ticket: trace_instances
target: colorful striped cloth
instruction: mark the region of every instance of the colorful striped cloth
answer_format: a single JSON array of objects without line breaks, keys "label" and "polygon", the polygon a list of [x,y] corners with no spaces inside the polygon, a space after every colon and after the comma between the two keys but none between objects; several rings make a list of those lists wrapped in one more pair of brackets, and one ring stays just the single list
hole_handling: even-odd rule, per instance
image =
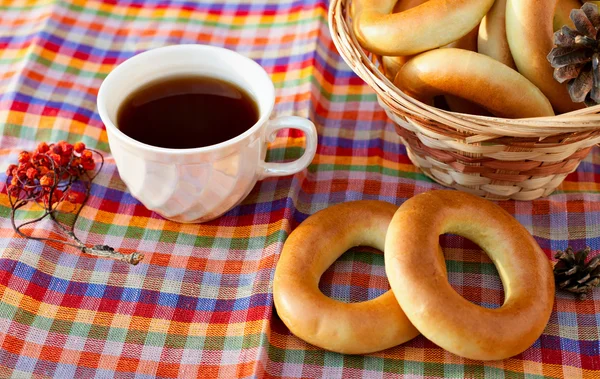
[{"label": "colorful striped cloth", "polygon": [[[76,233],[89,244],[108,244],[124,252],[140,251],[146,259],[137,266],[87,256],[70,247],[19,238],[12,231],[5,187],[0,195],[0,378],[401,378],[600,378],[600,288],[583,302],[559,291],[549,324],[541,338],[525,352],[504,361],[484,362],[461,359],[420,336],[401,346],[365,356],[342,355],[318,349],[291,335],[278,317],[272,305],[272,275],[286,237],[304,218],[329,205],[355,199],[377,199],[399,204],[418,193],[440,187],[418,172],[408,159],[407,154],[371,90],[342,62],[331,41],[326,21],[328,3],[323,0],[231,0],[209,1],[163,0],[0,0],[0,170],[15,160],[19,151],[33,148],[38,141],[79,140],[106,153],[107,164],[93,185],[91,197],[76,226]],[[119,177],[109,151],[106,134],[95,107],[95,97],[102,80],[115,65],[136,53],[155,47],[181,43],[199,43],[228,47],[256,60],[270,73],[277,89],[276,115],[293,114],[312,118],[318,126],[320,146],[309,169],[294,176],[260,181],[244,202],[219,219],[202,225],[187,225],[166,221],[134,200]],[[597,148],[551,197],[529,202],[498,202],[532,233],[549,258],[557,249],[591,247],[593,256],[600,252],[600,154]],[[447,258],[450,282],[458,292],[477,304],[494,308],[503,302],[503,289],[493,264],[473,243],[455,235],[440,239]],[[361,247],[345,254],[324,276],[320,285],[325,294],[346,301],[358,301],[375,297],[388,289],[381,253]],[[304,141],[301,134],[284,133],[271,145],[270,160],[286,160],[300,156]],[[34,232],[39,236],[58,235],[51,222],[41,222]]]}]

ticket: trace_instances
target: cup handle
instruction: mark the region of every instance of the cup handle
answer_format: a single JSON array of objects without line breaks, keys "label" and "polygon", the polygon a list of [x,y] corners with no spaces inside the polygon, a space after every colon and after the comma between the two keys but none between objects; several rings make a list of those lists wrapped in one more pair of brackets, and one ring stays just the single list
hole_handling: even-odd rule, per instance
[{"label": "cup handle", "polygon": [[262,161],[259,170],[258,180],[273,176],[282,176],[295,174],[308,166],[314,158],[317,147],[317,132],[314,124],[307,119],[295,116],[282,116],[268,122],[265,132],[265,138],[269,143],[274,141],[278,130],[287,128],[300,130],[304,132],[305,138],[305,150],[302,156],[295,161],[283,163],[274,163]]}]

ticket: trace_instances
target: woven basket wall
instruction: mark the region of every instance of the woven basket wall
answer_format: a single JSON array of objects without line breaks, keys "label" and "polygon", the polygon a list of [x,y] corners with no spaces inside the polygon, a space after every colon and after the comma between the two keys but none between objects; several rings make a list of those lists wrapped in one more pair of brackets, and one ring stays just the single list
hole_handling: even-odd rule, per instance
[{"label": "woven basket wall", "polygon": [[600,105],[553,117],[522,119],[508,119],[470,115],[450,112],[424,104],[404,94],[389,81],[379,69],[378,59],[362,49],[352,31],[348,8],[352,0],[331,0],[329,12],[329,25],[334,44],[345,61],[376,93],[380,104],[396,125],[396,130],[406,147],[411,161],[429,177],[446,186],[466,191],[490,199],[531,200],[548,195],[555,190],[569,173],[575,170],[581,161],[600,140]]}]

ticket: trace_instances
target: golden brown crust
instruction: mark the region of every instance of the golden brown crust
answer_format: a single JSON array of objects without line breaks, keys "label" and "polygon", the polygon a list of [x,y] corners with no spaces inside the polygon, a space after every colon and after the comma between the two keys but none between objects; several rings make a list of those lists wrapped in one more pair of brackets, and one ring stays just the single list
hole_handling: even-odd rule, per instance
[{"label": "golden brown crust", "polygon": [[[414,338],[419,333],[408,320],[390,291],[374,299],[358,303],[345,303],[333,300],[320,292],[318,285],[321,275],[337,258],[350,248],[359,245],[370,246],[383,250],[387,227],[397,209],[395,205],[378,201],[357,201],[335,205],[312,215],[293,231],[286,241],[275,271],[273,287],[274,302],[279,316],[292,333],[309,343],[331,351],[350,354],[364,354],[392,347]],[[443,257],[438,255],[443,266]]]},{"label": "golden brown crust", "polygon": [[[487,110],[469,101],[451,95],[447,95],[444,97],[449,109],[454,112],[488,116],[491,115]],[[415,56],[382,56],[381,61],[384,75],[391,81],[393,82],[398,72],[404,64]],[[478,26],[469,33],[457,41],[451,43],[441,48],[460,48],[472,51],[476,51],[477,47]],[[397,5],[402,3],[404,6],[404,2],[399,2]],[[432,101],[429,105],[433,105]]]},{"label": "golden brown crust", "polygon": [[459,39],[439,48],[457,48],[472,51],[477,51],[477,42],[478,36],[479,24],[469,32]]},{"label": "golden brown crust", "polygon": [[[444,97],[449,109],[454,112],[460,113],[489,116],[491,115],[487,110],[480,106],[462,98],[450,95],[445,95]],[[479,26],[478,24],[473,30],[458,40],[440,48],[457,48],[477,52],[477,46]]]},{"label": "golden brown crust", "polygon": [[[375,54],[392,56],[405,55],[411,55],[439,47],[457,40],[472,30],[481,20],[493,4],[494,0],[431,0],[415,7],[399,13],[392,13],[396,0],[356,0],[353,12],[354,16],[353,21],[354,32],[362,46]],[[439,31],[443,27],[443,34]]]},{"label": "golden brown crust", "polygon": [[557,113],[563,113],[583,108],[585,104],[572,102],[568,93],[566,83],[561,84],[553,78],[553,69],[546,57],[553,47],[553,18],[557,0],[507,0],[506,15],[506,26],[507,38],[512,56],[519,72],[540,89],[547,97]]},{"label": "golden brown crust", "polygon": [[[382,56],[381,59],[382,59],[383,71],[386,76],[392,83],[394,79],[398,71],[399,71],[403,64],[414,56],[410,55],[408,56]],[[429,0],[398,0],[394,6],[392,13],[399,13],[404,11],[415,7],[420,5],[424,3]]]},{"label": "golden brown crust", "polygon": [[394,81],[394,79],[397,73],[405,63],[414,56],[382,56],[381,58],[382,60],[383,72],[390,81]]},{"label": "golden brown crust", "polygon": [[[491,114],[481,107],[466,100],[449,95],[444,97],[449,109],[454,112],[481,115],[489,115]],[[406,62],[414,56],[382,56],[381,59],[384,75],[393,82],[397,73]],[[479,24],[468,33],[459,39],[439,48],[459,48],[472,51],[477,51],[477,44]],[[400,0],[394,5],[393,13],[399,13],[425,3],[427,0]]]},{"label": "golden brown crust", "polygon": [[506,35],[506,25],[505,21],[506,5],[506,0],[496,0],[494,4],[486,16],[482,20],[478,32],[478,43],[477,51],[494,59],[516,70],[514,61],[511,54]]},{"label": "golden brown crust", "polygon": [[[516,220],[501,208],[493,203],[463,192],[444,190],[426,192],[405,202],[396,213],[388,229],[385,247],[385,263],[387,276],[396,298],[410,320],[423,335],[446,350],[463,357],[481,360],[505,359],[520,353],[532,345],[542,333],[550,317],[554,299],[554,284],[551,264],[527,230]],[[439,234],[451,233],[463,236],[478,244],[491,258],[498,270],[505,289],[505,302],[500,308],[494,309],[483,308],[468,301],[455,292],[443,275],[445,270],[436,257]]]},{"label": "golden brown crust", "polygon": [[571,10],[581,8],[582,4],[579,0],[558,0],[555,11],[553,21],[553,30],[555,31],[560,29],[566,25],[572,29],[576,29],[570,17]]},{"label": "golden brown crust", "polygon": [[460,49],[438,49],[419,54],[405,64],[398,73],[395,79],[394,84],[405,92],[424,102],[429,102],[434,96],[443,95],[453,95],[470,101],[486,109],[498,117],[517,118],[548,116],[555,115],[548,100],[540,90],[524,77],[514,70],[485,55]]}]

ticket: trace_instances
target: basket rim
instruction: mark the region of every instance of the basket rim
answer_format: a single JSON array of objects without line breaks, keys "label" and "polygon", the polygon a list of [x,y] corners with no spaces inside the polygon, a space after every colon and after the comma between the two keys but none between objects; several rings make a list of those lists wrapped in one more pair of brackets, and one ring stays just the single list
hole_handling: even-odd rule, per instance
[{"label": "basket rim", "polygon": [[437,108],[421,102],[405,94],[399,89],[380,71],[360,45],[350,25],[350,17],[346,9],[351,0],[331,0],[328,12],[328,21],[330,33],[333,42],[340,55],[349,67],[375,91],[381,102],[396,114],[431,122],[436,122],[468,135],[485,134],[491,139],[497,137],[538,137],[542,139],[549,136],[567,133],[589,133],[596,130],[600,130],[600,105],[589,107],[555,116],[530,118],[510,119],[491,116],[483,116],[457,113]]}]

